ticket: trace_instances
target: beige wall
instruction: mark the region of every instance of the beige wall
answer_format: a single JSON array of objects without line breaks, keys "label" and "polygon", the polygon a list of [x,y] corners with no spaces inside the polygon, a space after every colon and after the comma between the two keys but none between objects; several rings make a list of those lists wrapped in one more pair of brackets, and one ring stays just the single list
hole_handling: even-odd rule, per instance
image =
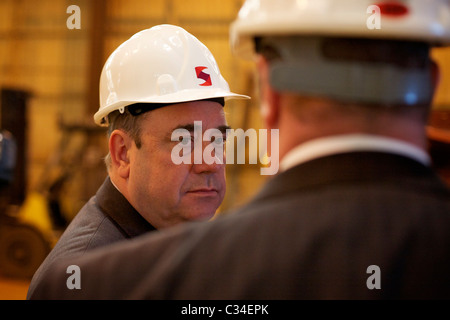
[{"label": "beige wall", "polygon": [[[61,173],[60,155],[67,170],[67,164],[73,165],[71,177],[64,190],[64,209],[70,218],[95,191],[105,176],[101,157],[106,153],[106,142],[103,132],[86,135],[79,131],[62,130],[62,125],[92,125],[92,113],[98,106],[92,102],[92,96],[97,97],[97,89],[93,83],[93,75],[117,46],[137,31],[162,23],[167,23],[179,25],[195,35],[210,48],[233,91],[255,96],[252,64],[235,58],[230,52],[228,41],[229,24],[234,19],[243,0],[105,0],[103,11],[98,11],[100,0],[91,1],[87,0],[0,0],[0,86],[28,90],[33,94],[29,101],[28,117],[29,121],[28,134],[29,143],[28,156],[28,188],[33,191],[45,182],[51,182]],[[228,168],[228,193],[221,210],[240,205],[259,189],[265,178],[259,174],[259,165],[233,165]],[[258,101],[256,97],[251,103],[237,101],[229,104],[226,111],[229,123],[236,128],[261,128],[258,110]],[[450,49],[439,49],[433,54],[443,69],[443,76],[435,101],[436,108],[450,108]],[[81,30],[68,30],[66,26],[67,17],[66,8],[73,3],[81,8]],[[94,34],[92,27],[103,28],[103,39],[93,51],[91,40]],[[61,155],[61,145],[69,146]],[[95,65],[91,61],[102,61]]]}]

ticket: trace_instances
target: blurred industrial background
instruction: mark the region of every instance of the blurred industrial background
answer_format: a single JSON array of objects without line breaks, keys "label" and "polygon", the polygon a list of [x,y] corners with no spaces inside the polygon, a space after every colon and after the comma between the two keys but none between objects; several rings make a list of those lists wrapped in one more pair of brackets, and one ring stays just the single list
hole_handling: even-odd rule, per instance
[{"label": "blurred industrial background", "polygon": [[[105,61],[116,47],[135,33],[158,24],[167,23],[181,26],[197,37],[212,51],[232,91],[253,96],[251,101],[230,101],[226,107],[227,119],[232,128],[261,128],[253,67],[252,63],[233,57],[229,47],[229,26],[236,16],[243,0],[0,0],[0,129],[12,135],[16,142],[16,164],[12,180],[1,186],[0,205],[0,299],[24,299],[30,276],[64,228],[87,200],[94,194],[106,175],[103,159],[107,152],[106,131],[95,126],[92,117],[98,108],[98,86],[100,73]],[[450,49],[436,49],[433,54],[443,71],[430,120],[430,150],[443,177],[450,180]],[[255,193],[267,177],[260,175],[259,165],[235,165],[227,166],[227,194],[220,212],[240,205]],[[66,24],[72,13],[66,13],[70,4],[80,7],[80,29],[69,29]]]}]

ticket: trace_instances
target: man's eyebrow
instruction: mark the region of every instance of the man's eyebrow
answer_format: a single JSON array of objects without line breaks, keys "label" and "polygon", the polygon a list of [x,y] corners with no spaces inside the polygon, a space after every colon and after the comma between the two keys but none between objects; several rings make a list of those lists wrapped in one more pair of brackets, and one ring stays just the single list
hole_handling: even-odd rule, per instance
[{"label": "man's eyebrow", "polygon": [[[174,131],[178,129],[184,129],[190,132],[194,132],[195,127],[194,124],[186,124],[184,125],[180,125],[174,128],[172,131]],[[215,128],[217,129],[223,133],[226,133],[226,129],[227,130],[231,129],[231,127],[227,125],[222,125]]]},{"label": "man's eyebrow", "polygon": [[232,128],[230,126],[226,125],[222,125],[216,128],[221,131],[221,132],[225,134],[227,130],[231,130]]}]

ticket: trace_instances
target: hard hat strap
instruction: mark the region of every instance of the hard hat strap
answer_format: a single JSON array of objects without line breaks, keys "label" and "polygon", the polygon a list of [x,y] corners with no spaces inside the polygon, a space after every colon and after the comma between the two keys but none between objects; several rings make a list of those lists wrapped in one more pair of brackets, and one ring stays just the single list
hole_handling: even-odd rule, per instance
[{"label": "hard hat strap", "polygon": [[406,105],[427,104],[431,101],[433,92],[431,74],[427,69],[419,69],[407,70],[385,65],[375,65],[359,63],[337,62],[330,63],[313,61],[295,62],[275,62],[271,65],[270,78],[271,85],[277,90],[295,92],[305,95],[316,95],[325,96],[346,102],[365,103],[373,103],[387,105]]},{"label": "hard hat strap", "polygon": [[[128,106],[128,109],[131,115],[136,116],[144,113],[150,111],[171,105],[188,102],[190,101],[182,101],[184,102],[164,103],[136,103]],[[221,97],[219,98],[215,98],[200,100],[194,100],[197,101],[209,101],[216,102],[222,105],[223,107],[225,104],[225,99]]]},{"label": "hard hat strap", "polygon": [[[279,91],[290,91],[305,95],[320,95],[346,102],[391,105],[406,105],[427,104],[431,102],[433,91],[431,75],[431,65],[429,61],[427,48],[417,44],[394,42],[386,43],[372,42],[365,40],[351,40],[350,45],[346,39],[332,41],[318,37],[270,37],[257,40],[257,44],[261,53],[270,61],[270,84]],[[408,60],[409,65],[401,62],[395,60]],[[326,43],[328,55],[324,50]],[[330,52],[336,56],[330,58]],[[372,55],[370,59],[364,55]]]}]

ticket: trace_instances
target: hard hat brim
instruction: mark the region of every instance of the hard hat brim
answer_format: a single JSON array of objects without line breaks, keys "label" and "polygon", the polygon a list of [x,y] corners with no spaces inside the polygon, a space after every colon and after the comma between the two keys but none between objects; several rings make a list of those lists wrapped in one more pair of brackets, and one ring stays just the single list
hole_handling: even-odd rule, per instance
[{"label": "hard hat brim", "polygon": [[108,125],[105,117],[112,112],[136,103],[164,103],[166,104],[171,103],[175,104],[215,98],[224,98],[226,101],[232,99],[251,99],[249,96],[215,89],[216,90],[198,90],[198,92],[192,92],[192,90],[186,90],[189,92],[180,91],[169,95],[157,96],[152,96],[137,100],[131,100],[119,101],[103,108],[94,114],[94,120],[97,125],[104,126]]}]

